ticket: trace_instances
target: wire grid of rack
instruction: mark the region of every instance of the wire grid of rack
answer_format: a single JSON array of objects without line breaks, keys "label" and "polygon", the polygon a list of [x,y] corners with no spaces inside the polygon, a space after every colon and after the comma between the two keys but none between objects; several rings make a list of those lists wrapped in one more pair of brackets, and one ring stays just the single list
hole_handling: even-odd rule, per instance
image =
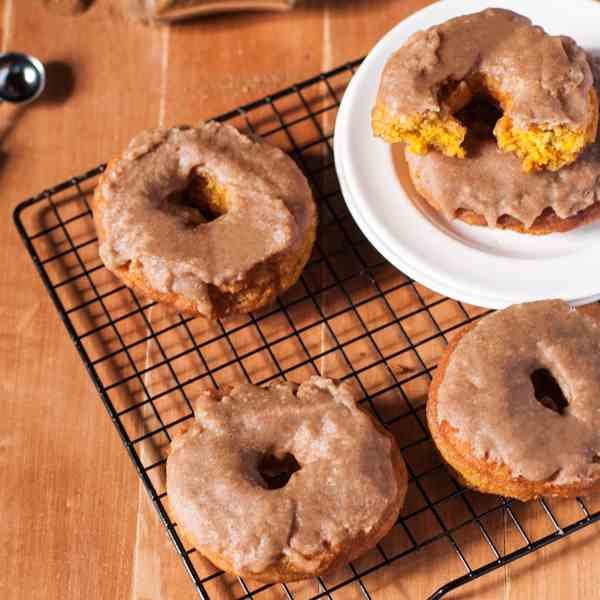
[{"label": "wire grid of rack", "polygon": [[[299,283],[273,306],[250,315],[214,323],[173,314],[133,293],[108,273],[99,259],[89,199],[104,164],[25,201],[15,209],[15,223],[54,304],[197,591],[201,598],[249,598],[332,598],[346,592],[371,599],[380,572],[389,571],[384,581],[407,580],[407,573],[417,571],[416,596],[436,598],[600,519],[600,502],[592,498],[558,502],[547,500],[524,504],[465,490],[452,478],[436,454],[427,431],[424,410],[428,384],[448,334],[483,314],[483,310],[437,295],[394,269],[369,245],[348,214],[335,177],[332,146],[333,129],[339,101],[360,59],[218,117],[287,150],[297,161],[313,184],[320,211],[320,230],[314,253]],[[192,401],[197,390],[243,379],[260,385],[282,377],[300,381],[314,372],[356,381],[370,410],[397,435],[411,477],[404,513],[390,534],[369,554],[330,575],[299,584],[264,585],[223,574],[185,544],[169,515],[164,480],[166,450],[173,435],[192,415]],[[446,580],[436,581],[412,556],[425,556],[423,560],[448,561]]]}]

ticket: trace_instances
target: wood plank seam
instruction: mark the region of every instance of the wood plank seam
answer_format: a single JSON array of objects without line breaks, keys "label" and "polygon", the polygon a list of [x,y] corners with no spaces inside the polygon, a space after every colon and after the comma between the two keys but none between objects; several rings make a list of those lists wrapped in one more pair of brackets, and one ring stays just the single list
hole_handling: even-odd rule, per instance
[{"label": "wood plank seam", "polygon": [[[145,562],[149,553],[147,548],[145,553],[141,547],[145,542],[144,537],[147,533],[147,519],[157,517],[150,504],[146,491],[141,481],[138,487],[138,503],[132,574],[132,600],[160,600],[162,586],[161,581],[160,554],[155,552],[150,565]],[[158,127],[165,127],[170,36],[170,27],[164,27],[161,33],[160,92],[158,118]],[[145,342],[144,375],[144,384],[152,395],[152,347],[153,341],[151,337]],[[154,307],[150,307],[147,316],[150,327],[146,327],[146,335],[151,336],[154,312]],[[144,444],[141,449],[142,461],[146,464],[144,455],[148,445]],[[150,553],[154,550],[151,546]]]}]

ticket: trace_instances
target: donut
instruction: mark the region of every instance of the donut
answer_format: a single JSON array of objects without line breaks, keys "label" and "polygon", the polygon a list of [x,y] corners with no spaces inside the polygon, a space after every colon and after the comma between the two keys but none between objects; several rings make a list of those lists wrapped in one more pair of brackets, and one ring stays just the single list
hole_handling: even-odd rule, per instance
[{"label": "donut", "polygon": [[424,154],[432,148],[452,157],[464,158],[466,127],[453,115],[477,96],[486,96],[498,103],[503,112],[494,129],[499,149],[518,155],[525,171],[545,169],[555,171],[572,162],[595,139],[598,122],[598,98],[592,84],[592,74],[584,51],[570,38],[563,36],[550,36],[525,17],[504,9],[487,9],[481,12],[455,18],[415,34],[388,60],[383,70],[371,120],[373,133],[389,143],[406,142],[413,153]]},{"label": "donut", "polygon": [[393,436],[357,405],[358,396],[347,382],[339,384],[327,378],[313,376],[299,386],[289,382],[273,384],[265,388],[243,384],[202,394],[196,407],[194,420],[188,429],[173,439],[167,461],[167,490],[170,510],[185,538],[221,570],[267,583],[299,580],[318,575],[334,566],[353,560],[376,544],[396,523],[407,489],[407,471]]},{"label": "donut", "polygon": [[[469,153],[464,160],[434,152],[419,156],[405,149],[404,154],[411,179],[416,190],[431,206],[449,220],[456,218],[470,225],[511,230],[520,233],[539,235],[569,231],[581,225],[592,223],[600,218],[600,134],[593,144],[587,147],[577,161],[557,172],[545,171],[526,173],[522,171],[519,159],[515,155],[500,153],[486,123],[492,120],[485,106],[473,105],[459,114],[470,127],[465,144]],[[596,59],[593,63],[595,73],[600,74],[600,62]],[[600,83],[600,75],[595,82]]]},{"label": "donut", "polygon": [[544,495],[570,497],[585,493],[597,487],[600,481],[600,327],[596,321],[559,300],[548,300],[515,305],[487,316],[461,331],[451,342],[437,367],[429,392],[427,407],[427,420],[433,440],[443,458],[468,487],[525,501]]},{"label": "donut", "polygon": [[[593,144],[587,147],[578,160],[557,173],[549,172],[524,173],[515,155],[499,153],[490,131],[497,117],[497,112],[487,104],[476,102],[458,113],[460,120],[469,126],[465,144],[469,153],[465,161],[433,152],[420,156],[407,150],[404,153],[411,179],[417,191],[434,209],[439,211],[448,219],[456,218],[471,225],[494,227],[523,233],[540,235],[568,231],[581,225],[588,224],[600,218],[600,131]],[[600,57],[589,57],[589,63],[593,71],[596,91],[600,91]]]},{"label": "donut", "polygon": [[181,312],[213,319],[255,310],[269,303],[296,282],[311,253],[316,233],[316,207],[308,182],[290,157],[278,149],[240,134],[233,126],[209,121],[196,127],[146,130],[135,137],[121,156],[110,162],[95,191],[92,208],[99,240],[99,252],[104,265],[128,286]]}]

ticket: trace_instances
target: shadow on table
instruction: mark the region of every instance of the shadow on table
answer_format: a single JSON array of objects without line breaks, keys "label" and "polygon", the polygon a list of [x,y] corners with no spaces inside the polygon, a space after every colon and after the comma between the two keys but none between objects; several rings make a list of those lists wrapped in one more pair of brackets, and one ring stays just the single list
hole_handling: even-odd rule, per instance
[{"label": "shadow on table", "polygon": [[39,98],[32,103],[16,105],[8,103],[4,103],[0,112],[0,170],[4,165],[9,156],[4,149],[7,142],[19,124],[26,111],[33,110],[45,105],[60,105],[67,101],[72,95],[75,85],[74,71],[68,63],[60,61],[50,61],[45,65],[47,82],[45,90]]},{"label": "shadow on table", "polygon": [[46,88],[44,92],[37,102],[44,104],[61,104],[70,98],[75,88],[75,73],[73,67],[65,61],[50,61],[45,64],[47,81]]}]

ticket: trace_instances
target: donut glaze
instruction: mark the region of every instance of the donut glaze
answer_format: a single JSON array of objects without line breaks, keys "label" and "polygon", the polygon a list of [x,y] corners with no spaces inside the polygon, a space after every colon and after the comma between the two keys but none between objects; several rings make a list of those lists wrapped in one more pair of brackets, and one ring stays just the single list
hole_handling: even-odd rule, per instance
[{"label": "donut glaze", "polygon": [[598,101],[592,86],[592,75],[584,51],[571,39],[564,36],[550,36],[525,17],[504,9],[487,9],[482,12],[458,17],[415,34],[388,60],[383,71],[372,119],[374,133],[389,142],[407,141],[413,152],[424,153],[432,146],[451,156],[464,157],[463,142],[466,130],[452,115],[469,102],[473,96],[482,92],[492,96],[502,107],[504,115],[497,124],[496,133],[500,146],[520,156],[525,170],[548,168],[555,170],[574,160],[586,144],[594,140],[598,118]]},{"label": "donut glaze", "polygon": [[[294,282],[310,254],[316,230],[316,209],[308,183],[290,157],[278,149],[243,136],[233,127],[210,121],[197,127],[147,130],[136,136],[122,156],[110,163],[97,188],[94,201],[94,213],[100,241],[100,255],[105,265],[131,285],[182,310],[211,317],[258,308]],[[209,222],[192,207],[173,201],[173,196],[189,187],[195,177],[203,178],[203,188],[219,215]],[[249,296],[250,300],[236,302],[235,294]],[[252,293],[259,283],[261,287],[256,294]]]},{"label": "donut glaze", "polygon": [[[428,421],[433,438],[443,457],[470,486],[485,491],[526,499],[543,494],[569,496],[584,492],[600,483],[600,325],[559,299],[515,305],[485,317],[450,345],[437,370],[431,387],[427,410]],[[553,410],[536,399],[531,374],[539,369],[547,369],[558,383],[568,403],[562,411]]]},{"label": "donut glaze", "polygon": [[[374,545],[394,524],[402,504],[407,484],[405,467],[393,438],[356,405],[357,398],[348,384],[337,385],[331,380],[314,376],[299,386],[291,383],[279,383],[263,388],[245,384],[217,394],[208,392],[200,398],[192,427],[173,441],[167,464],[167,487],[171,508],[178,523],[201,552],[223,569],[264,581],[301,579],[321,572],[342,560],[351,560]],[[301,467],[281,489],[268,489],[258,469],[261,459],[268,454],[278,456],[292,454]]]}]

